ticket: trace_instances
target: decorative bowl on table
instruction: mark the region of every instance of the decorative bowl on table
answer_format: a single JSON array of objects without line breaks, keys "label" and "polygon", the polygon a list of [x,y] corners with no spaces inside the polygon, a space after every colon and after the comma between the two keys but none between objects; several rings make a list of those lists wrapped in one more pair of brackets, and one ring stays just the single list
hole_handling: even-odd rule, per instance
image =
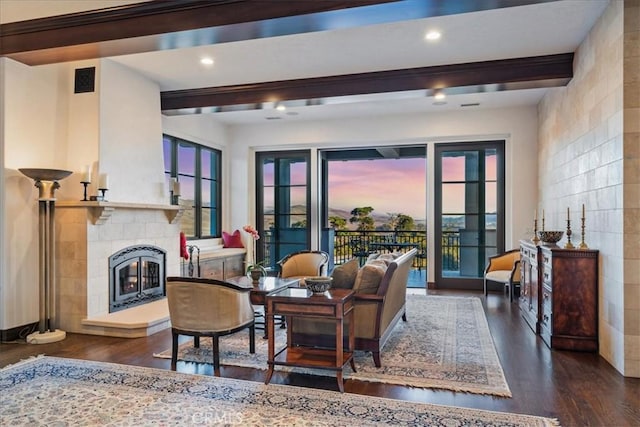
[{"label": "decorative bowl on table", "polygon": [[541,241],[545,244],[550,245],[554,245],[563,237],[564,231],[538,231],[538,236]]},{"label": "decorative bowl on table", "polygon": [[314,294],[322,294],[326,291],[331,288],[333,278],[326,276],[317,276],[315,277],[307,277],[304,279],[306,288],[310,290]]}]

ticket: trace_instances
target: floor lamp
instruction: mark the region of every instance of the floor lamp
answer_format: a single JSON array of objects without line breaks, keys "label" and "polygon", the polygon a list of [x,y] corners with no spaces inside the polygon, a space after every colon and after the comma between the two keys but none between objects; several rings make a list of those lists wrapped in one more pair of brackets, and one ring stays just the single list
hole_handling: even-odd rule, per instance
[{"label": "floor lamp", "polygon": [[19,172],[35,181],[35,185],[39,190],[39,272],[39,322],[38,331],[27,336],[27,343],[42,344],[64,340],[67,332],[56,329],[56,312],[55,305],[56,297],[55,274],[55,190],[60,187],[59,181],[70,175],[71,171],[51,169],[23,168]]}]

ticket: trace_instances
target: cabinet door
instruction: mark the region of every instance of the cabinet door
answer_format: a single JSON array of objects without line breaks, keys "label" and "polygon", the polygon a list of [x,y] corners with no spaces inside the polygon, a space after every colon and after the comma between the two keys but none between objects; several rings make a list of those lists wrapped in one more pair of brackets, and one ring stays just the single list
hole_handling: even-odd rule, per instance
[{"label": "cabinet door", "polygon": [[224,280],[224,259],[215,259],[201,260],[201,277],[210,279]]},{"label": "cabinet door", "polygon": [[232,277],[242,276],[244,273],[243,263],[244,259],[244,255],[238,255],[236,256],[232,256],[225,259],[225,279]]}]

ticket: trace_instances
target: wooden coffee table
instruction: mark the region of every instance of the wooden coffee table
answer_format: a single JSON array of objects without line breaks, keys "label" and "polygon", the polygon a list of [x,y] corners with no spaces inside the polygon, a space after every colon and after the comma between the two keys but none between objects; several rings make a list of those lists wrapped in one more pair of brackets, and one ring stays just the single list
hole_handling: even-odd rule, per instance
[{"label": "wooden coffee table", "polygon": [[[253,288],[250,292],[250,300],[253,305],[261,305],[264,307],[265,319],[267,310],[266,303],[266,296],[284,289],[291,287],[297,288],[299,285],[299,279],[289,278],[265,277],[261,278],[258,284],[254,285],[251,278],[244,276],[238,276],[227,279],[226,281],[245,288]],[[265,320],[265,333],[264,338],[268,338],[268,331]]]},{"label": "wooden coffee table", "polygon": [[[352,290],[344,289],[331,289],[322,295],[314,295],[305,288],[287,288],[266,296],[266,308],[268,339],[268,369],[265,384],[269,383],[276,365],[303,367],[310,368],[327,369],[336,371],[339,392],[344,392],[343,377],[344,366],[349,362],[353,371],[356,372],[353,356],[354,344],[353,298],[354,294]],[[304,318],[318,318],[334,320],[336,328],[336,339],[335,348],[322,348],[298,346],[291,346],[291,330],[287,330],[287,345],[276,352],[275,345],[274,320],[275,315],[283,315],[289,318],[297,317]],[[344,321],[349,319],[348,348],[343,349]]]}]

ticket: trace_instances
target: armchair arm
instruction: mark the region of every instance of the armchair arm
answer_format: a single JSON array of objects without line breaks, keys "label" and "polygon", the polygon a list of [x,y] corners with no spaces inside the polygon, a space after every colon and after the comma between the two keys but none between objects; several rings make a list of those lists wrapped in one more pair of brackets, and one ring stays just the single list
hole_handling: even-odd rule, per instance
[{"label": "armchair arm", "polygon": [[355,293],[354,298],[357,304],[358,301],[369,302],[373,302],[380,303],[384,302],[385,296],[381,295],[371,294],[356,294]]}]

